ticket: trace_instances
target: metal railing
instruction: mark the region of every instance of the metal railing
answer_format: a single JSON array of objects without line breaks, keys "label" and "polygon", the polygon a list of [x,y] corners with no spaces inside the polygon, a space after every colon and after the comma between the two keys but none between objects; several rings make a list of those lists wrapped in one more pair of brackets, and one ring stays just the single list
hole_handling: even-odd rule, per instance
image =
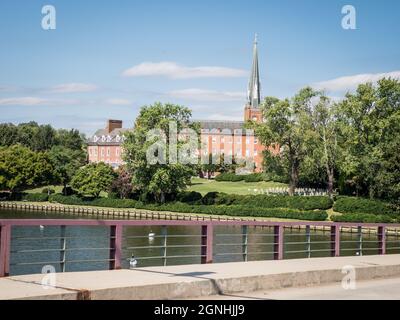
[{"label": "metal railing", "polygon": [[[160,254],[135,255],[135,259],[142,261],[156,260],[165,266],[170,259],[183,260],[187,258],[196,259],[201,263],[211,263],[216,260],[232,257],[237,257],[241,261],[247,261],[255,256],[261,259],[274,259],[279,260],[295,254],[311,258],[314,254],[323,253],[332,257],[353,252],[360,255],[369,251],[386,254],[387,244],[391,244],[390,249],[400,249],[400,242],[397,232],[394,240],[387,240],[388,230],[400,228],[400,225],[347,223],[311,222],[224,221],[140,220],[55,220],[33,219],[2,219],[0,223],[0,276],[10,275],[10,266],[57,265],[60,272],[66,272],[66,264],[77,264],[100,263],[111,269],[123,268],[129,258],[129,253],[149,250]],[[59,227],[57,234],[46,235],[24,234],[20,235],[17,228],[34,227],[38,228]],[[81,227],[90,228],[101,227],[107,232],[97,235],[68,234],[67,230]],[[198,231],[187,234],[168,234],[169,227],[191,227]],[[138,230],[145,227],[159,228],[157,234],[133,234],[127,231],[134,227]],[[83,252],[83,258],[69,257],[70,253]],[[350,239],[340,239],[344,232],[352,235]],[[51,258],[41,260],[46,252]],[[365,234],[373,234],[375,238],[364,237]],[[153,243],[145,242],[146,237],[152,239]],[[102,252],[99,258],[92,252]],[[22,255],[28,255],[24,260],[18,259]],[[225,227],[222,233],[218,231],[219,227]],[[233,227],[237,232],[233,232],[227,227]],[[251,230],[259,228],[257,233]],[[29,246],[21,245],[25,241]],[[95,244],[95,246],[90,246],[86,243]],[[190,238],[190,243],[184,242]]]}]

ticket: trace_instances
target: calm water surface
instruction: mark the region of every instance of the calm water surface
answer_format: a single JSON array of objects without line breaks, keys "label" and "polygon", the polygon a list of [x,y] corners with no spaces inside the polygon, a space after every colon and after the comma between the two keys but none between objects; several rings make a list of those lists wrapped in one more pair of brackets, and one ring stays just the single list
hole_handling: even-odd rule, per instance
[{"label": "calm water surface", "polygon": [[[50,227],[42,228],[36,227],[12,227],[11,264],[11,275],[37,273],[41,273],[44,265],[51,265],[58,271],[62,270],[60,249],[63,245],[61,227]],[[109,249],[109,228],[100,226],[92,227],[80,227],[73,226],[65,228],[66,247],[64,271],[79,271],[108,269]],[[214,230],[214,262],[228,262],[248,260],[268,260],[273,259],[273,230],[268,227],[248,227],[248,256],[243,256],[243,233],[241,227],[217,226]],[[129,257],[133,254],[138,258],[138,266],[159,266],[164,264],[163,251],[164,238],[162,227],[124,227],[123,250],[123,268],[129,268]],[[176,226],[178,227],[167,227],[167,265],[190,264],[200,263],[200,239],[201,232],[199,227],[194,227]],[[308,257],[305,231],[296,229],[290,230],[286,228],[284,239],[285,259],[304,258]],[[80,216],[54,213],[0,210],[0,219],[16,218],[21,219],[31,218],[52,219],[96,219],[96,216],[84,215]],[[330,231],[311,231],[311,257],[330,257]],[[346,233],[341,235],[341,255],[360,255],[357,241],[359,235]],[[363,234],[363,255],[378,254],[377,236],[373,234]],[[396,236],[388,236],[387,253],[400,253],[400,239]],[[150,231],[156,234],[154,238],[149,238]]]}]

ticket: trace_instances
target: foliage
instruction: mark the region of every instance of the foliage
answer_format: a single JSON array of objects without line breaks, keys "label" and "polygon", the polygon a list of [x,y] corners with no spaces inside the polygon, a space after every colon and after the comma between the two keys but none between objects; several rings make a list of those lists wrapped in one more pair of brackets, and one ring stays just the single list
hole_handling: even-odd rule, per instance
[{"label": "foliage", "polygon": [[47,202],[49,197],[47,193],[27,193],[22,196],[22,200],[24,201],[37,202]]},{"label": "foliage", "polygon": [[289,174],[289,193],[293,195],[299,179],[299,173],[300,167],[305,157],[312,147],[315,133],[312,129],[312,120],[311,116],[312,110],[312,100],[321,94],[308,87],[301,90],[291,99],[280,100],[276,98],[267,97],[262,104],[263,119],[263,123],[252,123],[248,126],[255,128],[255,133],[264,145],[269,146],[279,145],[281,149],[280,157],[284,159],[281,163],[286,165],[285,171]]},{"label": "foliage", "polygon": [[177,195],[177,201],[185,203],[193,203],[201,201],[203,197],[202,196],[199,192],[191,191],[183,191]]},{"label": "foliage", "polygon": [[280,208],[274,208],[272,209],[256,207],[249,207],[237,205],[232,206],[220,205],[205,206],[199,205],[194,205],[178,202],[173,202],[161,204],[146,204],[139,201],[127,199],[112,199],[106,198],[90,199],[86,199],[75,196],[71,196],[69,197],[58,194],[59,195],[51,195],[49,199],[50,201],[64,204],[75,205],[84,205],[119,208],[130,208],[143,209],[157,211],[165,211],[187,213],[194,213],[218,215],[231,216],[269,217],[306,220],[323,221],[327,219],[327,212],[319,210],[315,211],[304,211],[292,209]]},{"label": "foliage", "polygon": [[53,175],[54,175],[56,181],[62,184],[65,188],[79,168],[85,165],[86,161],[86,153],[80,149],[72,149],[62,146],[57,145],[52,147],[48,154],[53,165],[54,169]]},{"label": "foliage", "polygon": [[9,147],[0,147],[0,190],[20,191],[29,188],[51,184],[53,177],[53,167],[47,154],[42,152],[34,152],[27,148],[20,145],[16,145]]},{"label": "foliage", "polygon": [[382,201],[352,197],[339,197],[336,201],[333,208],[335,212],[346,213],[360,213],[367,214],[384,215],[388,215],[394,217],[400,216],[400,209],[397,209]]},{"label": "foliage", "polygon": [[11,146],[16,144],[20,144],[29,148],[34,151],[48,151],[54,146],[60,146],[75,150],[84,150],[85,144],[85,137],[79,133],[79,131],[74,129],[70,130],[61,129],[56,130],[49,125],[39,125],[35,122],[32,121],[28,123],[23,123],[16,125],[9,123],[0,124],[0,146]]},{"label": "foliage", "polygon": [[320,196],[294,196],[296,197],[279,195],[275,196],[259,195],[237,195],[214,192],[210,192],[203,197],[203,204],[208,205],[218,204],[231,205],[241,205],[251,207],[276,208],[287,208],[305,210],[311,210],[320,209],[325,210],[331,208],[333,204],[333,200],[328,197]]},{"label": "foliage", "polygon": [[117,197],[123,199],[129,198],[132,194],[133,192],[132,177],[130,173],[128,172],[124,166],[122,166],[118,168],[117,173],[117,177],[112,183],[110,187],[110,193],[115,195]]},{"label": "foliage", "polygon": [[333,215],[330,217],[332,221],[337,222],[347,222],[368,223],[395,223],[399,220],[395,220],[390,217],[391,216],[385,215],[366,214],[364,213],[346,213],[348,214],[338,215]]},{"label": "foliage", "polygon": [[92,163],[80,168],[72,178],[71,183],[72,188],[76,190],[79,194],[84,195],[90,195],[98,198],[102,191],[107,191],[115,178],[116,174],[112,167],[102,162],[99,163]]},{"label": "foliage", "polygon": [[[184,129],[189,129],[198,130],[198,126],[190,122],[191,112],[189,109],[178,105],[155,103],[154,105],[142,107],[140,113],[135,122],[134,129],[126,135],[126,138],[123,146],[124,150],[124,159],[127,165],[127,169],[133,177],[133,183],[143,194],[152,193],[158,202],[165,202],[169,195],[173,195],[185,189],[190,182],[190,178],[195,174],[197,165],[185,164],[180,161],[172,161],[180,154],[184,154],[185,142],[177,140],[176,151],[169,152],[173,147],[171,137],[175,134],[170,129],[170,123],[173,122],[176,126],[177,132],[181,132]],[[149,151],[151,156],[155,157],[157,161],[153,163],[148,161]],[[160,134],[157,136],[149,137],[149,133],[158,131]]]}]

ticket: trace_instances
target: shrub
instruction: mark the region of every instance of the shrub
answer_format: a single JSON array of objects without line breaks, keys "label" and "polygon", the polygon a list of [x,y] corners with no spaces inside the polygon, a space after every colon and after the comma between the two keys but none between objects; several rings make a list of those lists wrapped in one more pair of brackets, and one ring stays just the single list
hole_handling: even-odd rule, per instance
[{"label": "shrub", "polygon": [[338,198],[333,207],[334,211],[342,213],[360,213],[378,215],[387,215],[391,217],[396,217],[400,215],[400,211],[395,207],[389,204],[379,200],[374,200],[362,198],[350,197],[338,197]]},{"label": "shrub", "polygon": [[203,197],[203,204],[210,205],[216,204],[231,205],[243,205],[252,207],[273,208],[287,208],[303,210],[314,210],[318,209],[325,210],[331,208],[334,202],[329,197],[321,196],[289,196],[279,195],[275,196],[259,195],[241,195],[227,194],[215,192],[210,192]]},{"label": "shrub", "polygon": [[62,194],[65,195],[69,196],[77,193],[71,188],[73,187],[67,186],[67,187],[63,187]]},{"label": "shrub", "polygon": [[221,173],[214,179],[217,181],[224,181],[233,182],[242,181],[246,178],[245,177],[244,175],[237,175],[233,173]]},{"label": "shrub", "polygon": [[51,194],[55,193],[55,190],[51,188],[46,188],[42,189],[41,193],[46,194]]},{"label": "shrub", "polygon": [[47,193],[28,193],[22,195],[22,199],[23,201],[38,202],[44,202],[48,201],[48,197],[49,197]]},{"label": "shrub", "polygon": [[244,181],[247,182],[257,182],[264,181],[265,175],[261,173],[252,173],[254,174],[245,175],[244,177]]},{"label": "shrub", "polygon": [[199,201],[202,200],[203,197],[202,197],[201,193],[193,191],[189,192],[187,191],[186,191],[179,193],[177,196],[177,200],[184,203],[194,203]]},{"label": "shrub", "polygon": [[391,216],[385,215],[366,214],[364,213],[345,213],[347,214],[339,215],[333,215],[331,216],[331,220],[335,222],[348,222],[367,223],[390,223],[397,222],[390,217]]},{"label": "shrub", "polygon": [[216,192],[208,192],[202,199],[202,203],[205,205],[212,205],[216,203],[216,198],[222,193]]},{"label": "shrub", "polygon": [[273,208],[251,207],[240,205],[196,205],[179,202],[174,202],[163,204],[147,204],[139,201],[128,199],[121,199],[99,198],[95,199],[87,198],[81,198],[75,195],[71,196],[65,196],[58,194],[50,195],[50,201],[64,204],[77,205],[86,205],[119,208],[129,208],[144,209],[158,211],[166,211],[188,213],[195,213],[219,215],[234,216],[267,217],[273,217],[291,219],[322,221],[326,220],[328,214],[322,210],[310,211],[282,208]]}]

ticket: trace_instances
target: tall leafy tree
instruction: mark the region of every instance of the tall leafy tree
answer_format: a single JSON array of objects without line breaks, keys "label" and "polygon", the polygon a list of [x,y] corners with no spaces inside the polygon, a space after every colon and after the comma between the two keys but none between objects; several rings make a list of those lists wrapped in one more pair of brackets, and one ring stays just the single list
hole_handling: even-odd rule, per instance
[{"label": "tall leafy tree", "polygon": [[260,141],[266,146],[270,146],[278,144],[281,148],[281,152],[280,156],[285,159],[282,163],[287,164],[287,171],[289,175],[289,194],[293,195],[299,180],[299,175],[300,167],[305,157],[312,147],[312,142],[315,137],[315,133],[312,128],[312,105],[313,99],[320,94],[312,89],[308,87],[301,90],[291,99],[280,100],[272,97],[267,97],[262,104],[263,122],[258,124],[254,123],[249,125],[255,129],[255,134],[259,137]]},{"label": "tall leafy tree", "polygon": [[[175,148],[170,153],[170,146],[175,143],[171,139],[175,132],[170,132],[170,124],[172,121],[175,125],[178,133],[185,129],[190,128],[198,131],[198,125],[190,122],[191,112],[188,108],[179,105],[155,103],[155,104],[148,106],[141,107],[140,113],[135,122],[134,129],[127,134],[123,147],[124,149],[124,157],[127,167],[133,178],[133,184],[144,193],[152,193],[157,201],[164,202],[168,195],[173,195],[182,190],[189,184],[191,176],[195,174],[196,165],[178,162],[170,159],[176,159],[177,155],[183,147],[184,142],[178,140]],[[156,161],[153,163],[148,161],[149,150],[157,143],[161,143],[164,149],[153,152],[153,156],[166,161]],[[152,130],[159,130],[160,135],[149,138],[148,133]]]},{"label": "tall leafy tree", "polygon": [[25,189],[49,184],[53,182],[53,167],[47,154],[42,152],[35,152],[26,147],[19,145],[15,145],[10,147],[0,147],[0,189],[5,190],[9,190],[13,192],[22,191]]},{"label": "tall leafy tree", "polygon": [[88,195],[96,197],[99,197],[102,191],[108,191],[112,183],[116,177],[116,173],[114,171],[112,167],[102,162],[98,163],[92,163],[80,168],[72,178],[71,183],[72,188],[82,195]]},{"label": "tall leafy tree", "polygon": [[61,146],[53,146],[48,153],[50,159],[53,165],[54,169],[54,177],[57,183],[61,183],[64,187],[64,193],[67,189],[66,188],[69,183],[74,175],[78,170],[78,169],[86,164],[86,153],[81,149],[72,149]]}]

